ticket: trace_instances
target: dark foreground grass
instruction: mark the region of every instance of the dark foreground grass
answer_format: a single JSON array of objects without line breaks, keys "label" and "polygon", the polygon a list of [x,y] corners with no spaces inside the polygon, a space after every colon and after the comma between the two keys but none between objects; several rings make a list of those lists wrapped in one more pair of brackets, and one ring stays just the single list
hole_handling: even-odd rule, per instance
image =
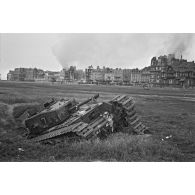
[{"label": "dark foreground grass", "polygon": [[[194,102],[181,100],[176,98],[162,97],[146,97],[134,95],[136,98],[136,105],[137,111],[142,117],[143,122],[149,127],[152,134],[150,135],[136,136],[123,133],[117,133],[110,135],[107,139],[101,140],[100,139],[90,140],[71,141],[66,139],[61,143],[54,145],[45,145],[37,143],[35,144],[29,143],[23,135],[25,132],[23,128],[19,128],[22,124],[17,117],[27,109],[34,111],[39,110],[42,103],[50,97],[53,97],[51,92],[55,91],[55,97],[60,98],[64,96],[82,98],[92,95],[90,90],[84,94],[76,93],[73,86],[72,93],[69,89],[65,94],[66,87],[62,90],[62,86],[58,89],[54,86],[36,86],[28,84],[28,88],[25,84],[14,86],[5,84],[7,86],[2,86],[0,96],[0,161],[194,161],[195,159],[195,111]],[[110,99],[116,94],[116,90],[111,94],[109,87],[107,94],[105,87],[101,95],[102,99]],[[82,87],[79,88],[82,92]],[[126,92],[127,88],[123,91]]]},{"label": "dark foreground grass", "polygon": [[134,136],[126,134],[119,133],[112,135],[105,140],[101,140],[97,139],[92,141],[82,140],[83,141],[73,142],[65,141],[62,143],[54,145],[46,145],[25,143],[21,138],[8,139],[4,139],[1,143],[0,151],[1,155],[1,161],[176,161],[180,160],[183,156],[177,148],[166,143],[153,138],[152,136]]}]

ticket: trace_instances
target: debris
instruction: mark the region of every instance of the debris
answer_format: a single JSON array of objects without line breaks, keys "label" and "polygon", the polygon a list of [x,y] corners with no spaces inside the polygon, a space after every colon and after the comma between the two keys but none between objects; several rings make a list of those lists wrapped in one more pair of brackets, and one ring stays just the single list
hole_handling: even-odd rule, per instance
[{"label": "debris", "polygon": [[167,136],[164,138],[168,139],[172,138],[172,135],[168,135],[170,136]]},{"label": "debris", "polygon": [[18,151],[23,152],[24,152],[24,149],[22,148],[18,148]]}]

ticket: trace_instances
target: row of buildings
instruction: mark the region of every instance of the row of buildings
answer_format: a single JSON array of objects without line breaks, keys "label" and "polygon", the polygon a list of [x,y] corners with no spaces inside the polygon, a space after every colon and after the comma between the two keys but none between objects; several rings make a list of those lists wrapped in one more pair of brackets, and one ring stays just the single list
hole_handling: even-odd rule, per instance
[{"label": "row of buildings", "polygon": [[80,70],[77,70],[76,67],[72,66],[70,66],[70,67],[66,69],[62,69],[61,71],[45,71],[41,69],[33,68],[15,68],[14,70],[10,70],[8,74],[7,75],[7,80],[14,81],[27,81],[46,82],[50,81],[57,82],[55,81],[60,82],[64,81],[68,82],[72,82],[78,80],[82,80],[80,79],[84,78],[84,71]]},{"label": "row of buildings", "polygon": [[175,58],[175,54],[171,54],[152,58],[150,65],[142,69],[125,69],[117,68],[115,69],[106,67],[100,68],[98,65],[95,69],[92,65],[85,69],[85,71],[81,70],[77,70],[75,66],[71,66],[58,72],[50,71],[44,71],[40,69],[34,68],[16,68],[7,74],[7,80],[20,81],[52,81],[67,82],[82,81],[81,83],[111,84],[128,85],[136,85],[149,84],[155,86],[178,86],[183,87],[188,86],[195,86],[195,65],[194,61],[189,62],[181,57],[180,59]]},{"label": "row of buildings", "polygon": [[103,67],[102,69],[98,67],[94,70],[93,66],[89,66],[85,71],[87,83],[104,83],[129,84],[139,85],[142,84],[149,84],[153,86],[157,86],[164,87],[162,86],[186,87],[195,86],[195,65],[194,61],[189,62],[181,57],[180,59],[175,58],[175,54],[169,54],[168,56],[164,55],[165,56],[159,56],[158,58],[154,57],[151,60],[150,66],[148,66],[142,69],[115,69],[107,68]]},{"label": "row of buildings", "polygon": [[7,75],[7,80],[18,81],[34,81],[36,79],[43,79],[44,77],[44,71],[40,69],[34,68],[15,68],[14,70],[10,70],[8,74]]},{"label": "row of buildings", "polygon": [[112,83],[119,84],[127,84],[145,82],[145,83],[149,82],[148,80],[149,76],[146,70],[132,69],[125,69],[117,68],[115,69],[103,67],[102,70],[98,65],[98,67],[94,69],[93,66],[89,66],[85,71],[86,78],[86,82],[89,83],[93,83],[112,84]]}]

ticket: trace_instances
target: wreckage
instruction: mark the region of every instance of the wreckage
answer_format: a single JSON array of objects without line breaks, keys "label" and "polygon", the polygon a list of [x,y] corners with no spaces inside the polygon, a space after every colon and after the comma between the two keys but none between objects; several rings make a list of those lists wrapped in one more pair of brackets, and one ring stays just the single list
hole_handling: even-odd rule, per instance
[{"label": "wreckage", "polygon": [[73,98],[69,99],[53,100],[44,104],[44,109],[37,113],[29,114],[25,121],[24,121],[26,129],[28,130],[28,139],[34,142],[41,142],[47,140],[52,140],[60,137],[65,136],[71,133],[79,137],[89,139],[93,137],[102,136],[106,136],[111,133],[120,131],[124,131],[133,133],[138,134],[143,134],[146,132],[147,128],[141,121],[135,110],[135,102],[133,98],[126,95],[118,96],[111,100],[107,102],[97,102],[97,98],[100,96],[97,94],[92,97],[80,103]]}]

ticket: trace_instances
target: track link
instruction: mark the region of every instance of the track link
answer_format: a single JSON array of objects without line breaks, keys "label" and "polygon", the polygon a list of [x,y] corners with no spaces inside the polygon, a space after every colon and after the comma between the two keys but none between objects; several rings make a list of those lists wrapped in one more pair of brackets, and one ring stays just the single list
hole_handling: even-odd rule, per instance
[{"label": "track link", "polygon": [[132,127],[135,133],[140,134],[144,134],[144,132],[148,129],[142,122],[135,109],[135,102],[133,98],[126,95],[122,95],[124,96],[118,96],[112,100],[116,101],[121,104],[125,111],[127,115],[126,118],[130,127]]},{"label": "track link", "polygon": [[78,135],[86,138],[91,137],[98,134],[104,126],[105,126],[109,123],[108,120],[101,116],[99,116],[99,117],[90,123],[85,127],[76,132],[77,134]]}]

